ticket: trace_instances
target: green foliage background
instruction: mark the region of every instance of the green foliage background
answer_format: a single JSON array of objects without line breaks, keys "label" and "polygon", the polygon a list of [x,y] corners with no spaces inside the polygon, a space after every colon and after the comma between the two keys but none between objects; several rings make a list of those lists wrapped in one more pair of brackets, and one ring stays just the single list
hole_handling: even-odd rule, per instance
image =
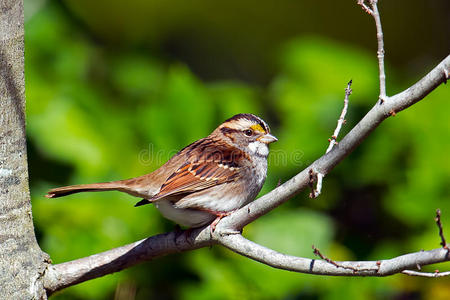
[{"label": "green foliage background", "polygon": [[[172,229],[174,225],[161,217],[153,206],[133,208],[137,199],[118,193],[79,194],[54,200],[42,197],[49,188],[62,185],[113,180],[138,176],[156,169],[180,148],[210,133],[220,122],[236,113],[247,112],[258,114],[268,121],[279,140],[271,149],[268,178],[262,194],[275,187],[280,178],[284,182],[322,154],[341,110],[346,83],[353,78],[353,90],[344,135],[375,102],[378,89],[373,30],[368,32],[371,49],[336,37],[337,28],[329,26],[300,33],[295,31],[307,22],[292,12],[283,19],[274,17],[289,1],[238,4],[232,0],[220,11],[204,0],[192,5],[175,1],[132,1],[126,5],[118,1],[68,1],[26,1],[26,75],[27,121],[33,214],[40,246],[58,263],[86,256]],[[443,85],[420,103],[386,121],[353,153],[325,179],[323,195],[311,201],[305,192],[245,228],[245,235],[254,241],[288,254],[313,258],[312,243],[333,259],[348,260],[385,259],[408,252],[439,247],[439,240],[433,218],[436,207],[442,208],[444,225],[450,232],[449,178],[450,123],[448,119],[450,90]],[[450,279],[422,279],[399,275],[386,278],[326,278],[277,270],[241,257],[219,246],[167,257],[69,288],[55,295],[55,299],[290,299],[443,299],[450,297]],[[424,64],[413,67],[391,64],[388,47],[388,91],[392,94],[410,85],[439,61],[442,48],[434,47]],[[355,15],[368,19],[351,0]],[[299,14],[308,17],[300,8],[312,5],[299,1]],[[299,24],[290,29],[281,25]],[[369,19],[363,28],[372,26]]]}]

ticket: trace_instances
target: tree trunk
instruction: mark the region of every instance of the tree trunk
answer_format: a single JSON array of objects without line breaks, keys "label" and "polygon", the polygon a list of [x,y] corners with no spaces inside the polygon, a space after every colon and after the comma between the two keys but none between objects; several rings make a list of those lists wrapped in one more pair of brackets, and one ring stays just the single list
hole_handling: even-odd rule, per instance
[{"label": "tree trunk", "polygon": [[35,237],[29,192],[26,145],[25,122],[24,52],[24,35],[23,2],[19,0],[5,0],[1,2],[0,29],[0,153],[0,295],[4,299],[36,299],[47,298],[40,278],[47,265],[48,256],[40,250]]}]

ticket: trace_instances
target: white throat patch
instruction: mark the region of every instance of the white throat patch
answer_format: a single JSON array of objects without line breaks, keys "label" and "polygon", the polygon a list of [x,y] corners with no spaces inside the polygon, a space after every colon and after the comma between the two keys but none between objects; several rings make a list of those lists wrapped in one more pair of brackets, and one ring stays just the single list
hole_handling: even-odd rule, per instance
[{"label": "white throat patch", "polygon": [[269,153],[269,149],[267,145],[267,144],[257,141],[253,142],[250,142],[248,146],[250,150],[253,154],[258,154],[256,155],[267,157]]}]

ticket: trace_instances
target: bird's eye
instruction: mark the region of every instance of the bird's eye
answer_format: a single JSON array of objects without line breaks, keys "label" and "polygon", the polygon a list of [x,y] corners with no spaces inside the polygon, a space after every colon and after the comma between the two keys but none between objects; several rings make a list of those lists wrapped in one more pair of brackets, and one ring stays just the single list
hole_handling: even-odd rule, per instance
[{"label": "bird's eye", "polygon": [[253,130],[249,129],[248,129],[244,131],[244,134],[249,137],[253,135]]}]

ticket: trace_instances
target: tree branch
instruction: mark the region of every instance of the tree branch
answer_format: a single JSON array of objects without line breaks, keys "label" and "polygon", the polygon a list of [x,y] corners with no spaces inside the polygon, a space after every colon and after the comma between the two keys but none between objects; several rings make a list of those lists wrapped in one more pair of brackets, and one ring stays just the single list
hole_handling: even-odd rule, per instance
[{"label": "tree branch", "polygon": [[406,271],[402,271],[402,273],[411,276],[426,277],[430,278],[434,278],[450,276],[450,272],[439,272],[437,269],[436,272],[432,273],[421,272],[409,270],[404,270]]},{"label": "tree branch", "polygon": [[[221,220],[213,232],[209,226],[198,229],[162,234],[101,253],[69,262],[48,266],[43,276],[44,284],[48,294],[75,284],[122,270],[133,265],[172,253],[187,251],[215,244],[220,244],[239,254],[276,268],[310,274],[344,276],[385,276],[397,273],[403,273],[409,275],[428,274],[409,270],[421,266],[450,260],[448,247],[407,254],[387,260],[373,261],[351,261],[337,262],[330,260],[318,260],[285,255],[248,240],[239,234],[246,225],[285,202],[311,184],[310,169],[322,176],[326,175],[361,143],[381,122],[421,100],[449,77],[450,55],[423,78],[406,90],[387,99],[385,84],[383,35],[376,0],[369,0],[371,9],[361,0],[357,1],[365,11],[374,16],[377,30],[380,91],[379,101],[342,140],[304,170],[285,183]],[[350,85],[346,91],[346,100],[350,92]],[[338,128],[343,124],[338,122]],[[345,104],[343,112],[347,109]]]},{"label": "tree branch", "polygon": [[274,190],[250,203],[222,220],[217,226],[217,228],[225,227],[240,230],[246,225],[285,202],[308,186],[310,179],[309,170],[312,169],[326,175],[361,143],[379,124],[390,116],[392,111],[399,112],[416,103],[422,99],[438,86],[443,83],[446,79],[444,70],[450,69],[450,54],[429,73],[415,84],[409,88],[402,92],[389,98],[389,101],[381,105],[377,103],[349,133],[329,152],[315,161],[301,172]]},{"label": "tree branch", "polygon": [[149,261],[169,254],[191,250],[213,245],[215,242],[211,237],[209,227],[199,229],[165,233],[144,239],[136,242],[87,257],[67,262],[54,265],[49,265],[45,272],[44,283],[48,295],[67,287],[89,280],[120,271],[124,269],[146,261]]},{"label": "tree branch", "polygon": [[[351,269],[337,268],[328,262],[296,257],[282,254],[247,240],[239,234],[233,234],[260,216],[265,214],[281,204],[308,186],[309,180],[309,169],[316,168],[326,175],[355,148],[384,120],[390,116],[389,110],[400,111],[421,100],[440,84],[446,80],[444,70],[450,68],[450,54],[427,75],[410,88],[392,97],[382,105],[376,104],[366,115],[344,138],[333,150],[320,158],[300,173],[285,183],[221,220],[212,235],[209,226],[203,228],[181,232],[171,232],[155,236],[124,246],[101,253],[69,262],[53,265],[49,265],[44,275],[44,286],[49,294],[72,285],[119,271],[134,265],[173,253],[197,249],[215,244],[221,244],[233,251],[255,260],[277,268],[312,274],[362,276],[386,276],[422,265],[432,264],[449,260],[449,251],[443,248],[413,253],[382,261],[379,266],[377,261],[365,262],[336,262]],[[352,269],[357,268],[357,273]]]},{"label": "tree branch", "polygon": [[449,250],[441,248],[407,254],[386,260],[372,261],[336,261],[334,264],[325,260],[318,260],[299,257],[283,254],[255,243],[246,239],[240,235],[228,235],[219,238],[219,243],[235,252],[259,262],[266,264],[275,268],[297,272],[318,275],[341,276],[373,276],[377,277],[386,276],[402,272],[409,269],[416,268],[417,264],[426,265],[448,261],[450,261]]}]

